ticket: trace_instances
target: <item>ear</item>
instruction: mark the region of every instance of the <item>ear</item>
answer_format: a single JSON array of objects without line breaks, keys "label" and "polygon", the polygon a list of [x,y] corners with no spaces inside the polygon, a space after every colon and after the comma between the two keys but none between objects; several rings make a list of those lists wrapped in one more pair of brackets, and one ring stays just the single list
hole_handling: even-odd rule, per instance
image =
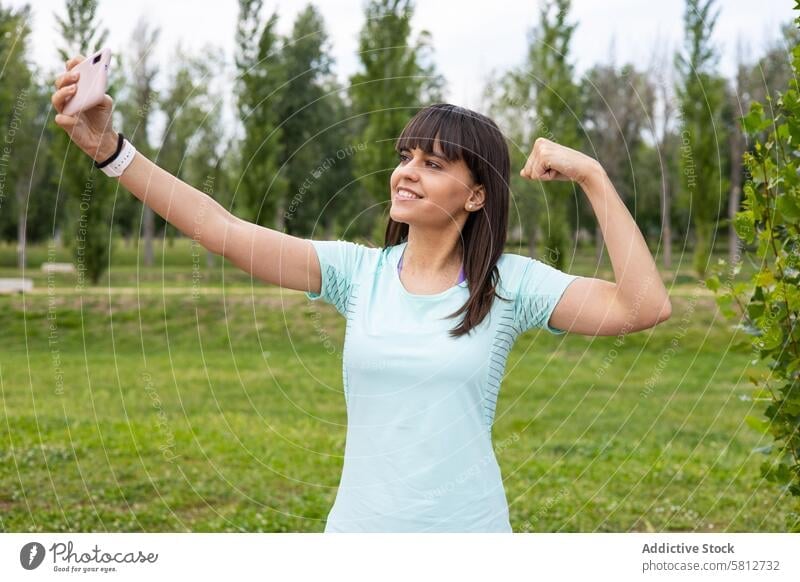
[{"label": "ear", "polygon": [[465,204],[466,211],[476,211],[482,208],[485,202],[486,191],[483,185],[477,185],[472,191]]}]

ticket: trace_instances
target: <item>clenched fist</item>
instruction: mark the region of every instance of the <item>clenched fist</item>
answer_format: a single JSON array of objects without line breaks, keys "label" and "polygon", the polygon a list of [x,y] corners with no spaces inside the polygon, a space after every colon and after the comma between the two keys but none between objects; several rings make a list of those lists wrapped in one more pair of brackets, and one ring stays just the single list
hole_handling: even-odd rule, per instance
[{"label": "clenched fist", "polygon": [[67,132],[70,138],[79,148],[96,161],[103,161],[115,153],[117,144],[117,135],[112,128],[112,120],[113,100],[107,93],[101,103],[74,116],[64,115],[62,112],[65,105],[75,93],[79,76],[79,72],[71,70],[86,58],[80,54],[67,61],[65,73],[57,77],[55,84],[57,91],[51,96],[51,101],[57,112],[55,122]]},{"label": "clenched fist", "polygon": [[567,181],[573,181],[582,186],[591,178],[598,174],[603,172],[601,165],[594,159],[578,151],[556,143],[544,138],[539,138],[535,141],[532,151],[519,175],[531,180],[548,181],[556,180]]}]

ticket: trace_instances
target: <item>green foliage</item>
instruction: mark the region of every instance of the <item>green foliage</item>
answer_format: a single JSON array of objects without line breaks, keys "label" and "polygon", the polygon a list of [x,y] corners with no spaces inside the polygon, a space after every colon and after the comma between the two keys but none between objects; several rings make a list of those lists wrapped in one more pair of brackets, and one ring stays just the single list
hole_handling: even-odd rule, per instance
[{"label": "green foliage", "polygon": [[279,173],[281,150],[281,144],[284,138],[278,106],[281,102],[286,78],[279,36],[276,31],[278,17],[277,10],[262,25],[260,16],[262,0],[239,0],[240,9],[237,26],[237,95],[240,118],[244,128],[244,136],[240,148],[240,177],[233,194],[233,209],[241,218],[267,227],[281,227],[276,221],[279,202],[285,200],[287,189],[286,179]]},{"label": "green foliage", "polygon": [[[167,171],[215,198],[219,197],[220,187],[217,172],[221,155],[217,148],[219,140],[223,133],[220,124],[219,97],[213,94],[210,88],[215,72],[222,69],[224,57],[208,45],[198,56],[192,56],[179,47],[171,61],[173,65],[166,88],[158,101],[159,107],[166,119],[165,128],[160,140],[161,146],[157,153],[156,162]],[[158,227],[164,229],[170,242],[179,231],[157,216]]]},{"label": "green foliage", "polygon": [[287,232],[303,236],[311,234],[321,218],[332,211],[327,202],[336,195],[338,185],[332,178],[335,174],[332,170],[336,164],[348,163],[349,159],[337,159],[335,153],[345,137],[338,129],[334,110],[338,92],[327,93],[335,82],[331,73],[332,60],[328,53],[328,39],[322,16],[314,6],[309,5],[296,17],[290,39],[284,44],[283,53],[287,82],[280,105],[283,134],[281,158],[281,170],[286,179],[291,197],[284,206],[284,218]]},{"label": "green foliage", "polygon": [[51,227],[55,205],[52,193],[48,189],[31,198],[30,193],[40,186],[49,169],[49,156],[36,156],[39,149],[47,150],[53,135],[47,131],[41,131],[50,108],[49,95],[44,95],[44,88],[38,83],[26,58],[30,28],[31,11],[28,5],[15,10],[0,8],[0,69],[0,126],[2,146],[0,150],[0,236],[5,240],[20,240],[18,266],[24,266],[25,233],[33,232],[35,238],[42,238],[46,234],[46,225]]},{"label": "green foliage", "polygon": [[[572,0],[549,0],[541,7],[538,25],[531,34],[528,58],[525,69],[525,75],[531,86],[528,92],[534,96],[534,128],[528,144],[527,156],[536,138],[545,137],[568,147],[579,148],[581,111],[580,88],[574,81],[574,68],[570,60],[570,48],[573,34],[577,25],[567,21]],[[535,202],[531,199],[525,206],[531,219],[538,222],[538,229],[542,237],[544,259],[557,268],[564,269],[571,241],[569,218],[574,212],[574,185],[563,183],[550,183],[543,186],[543,196]]]},{"label": "green foliage", "polygon": [[658,211],[660,206],[658,198],[644,202],[641,197],[658,193],[658,183],[653,187],[634,192],[636,173],[640,168],[655,167],[646,165],[643,158],[653,150],[645,151],[644,131],[653,117],[655,94],[653,82],[646,74],[635,69],[633,65],[619,67],[598,64],[591,68],[583,78],[581,93],[586,135],[588,143],[587,152],[600,162],[622,198],[634,215],[633,201],[637,201],[639,210]]},{"label": "green foliage", "polygon": [[415,41],[411,37],[411,22],[414,6],[412,0],[370,0],[366,7],[366,21],[359,35],[359,54],[361,70],[350,79],[350,96],[354,114],[360,126],[356,129],[365,148],[354,157],[354,169],[365,199],[377,206],[363,222],[370,227],[376,224],[382,230],[385,226],[385,220],[375,220],[377,212],[386,205],[389,197],[388,188],[389,176],[397,164],[397,156],[393,147],[404,126],[420,107],[441,100],[442,77],[436,73],[430,58],[431,47],[429,34],[424,30]]},{"label": "green foliage", "polygon": [[[750,335],[753,353],[767,365],[768,373],[751,373],[750,378],[755,387],[753,398],[766,404],[763,418],[748,417],[747,422],[753,428],[773,438],[773,446],[761,450],[769,457],[761,466],[762,476],[793,496],[792,506],[787,513],[787,527],[794,532],[800,532],[800,331],[797,326],[800,319],[800,178],[797,158],[800,151],[800,84],[792,77],[787,90],[771,105],[772,116],[766,115],[763,105],[756,102],[741,120],[745,131],[755,137],[764,134],[765,138],[757,140],[752,150],[743,156],[749,178],[744,188],[743,208],[735,217],[735,230],[748,245],[756,245],[754,258],[760,267],[747,284],[722,284],[719,272],[707,281],[707,286],[718,294],[717,301],[726,316],[741,318],[740,328]],[[800,71],[800,44],[792,49],[794,72]],[[739,305],[741,314],[735,312],[733,305]]]},{"label": "green foliage", "polygon": [[693,266],[699,277],[704,278],[712,250],[711,246],[727,186],[724,167],[727,149],[727,139],[723,112],[726,104],[726,80],[714,72],[719,55],[710,41],[719,12],[714,12],[715,0],[686,0],[684,16],[685,44],[683,53],[677,55],[676,62],[679,78],[677,90],[681,127],[681,203],[690,208],[694,232],[694,245]]},{"label": "green foliage", "polygon": [[[93,284],[97,283],[107,266],[110,247],[111,215],[115,183],[94,167],[92,159],[74,145],[65,131],[56,127],[58,135],[53,149],[56,171],[52,177],[58,192],[58,198],[66,203],[65,240],[73,250],[73,259],[79,272]],[[66,0],[67,18],[57,17],[58,28],[61,32],[63,45],[58,51],[64,60],[78,54],[88,55],[104,45],[108,33],[107,29],[102,29],[96,14],[97,4],[95,0]]]},{"label": "green foliage", "polygon": [[67,41],[67,45],[57,49],[59,56],[63,62],[76,55],[75,49],[79,49],[83,55],[87,56],[90,51],[96,50],[104,46],[109,34],[108,29],[100,28],[97,23],[99,19],[97,14],[98,0],[65,0],[66,17],[54,14],[60,36]]}]

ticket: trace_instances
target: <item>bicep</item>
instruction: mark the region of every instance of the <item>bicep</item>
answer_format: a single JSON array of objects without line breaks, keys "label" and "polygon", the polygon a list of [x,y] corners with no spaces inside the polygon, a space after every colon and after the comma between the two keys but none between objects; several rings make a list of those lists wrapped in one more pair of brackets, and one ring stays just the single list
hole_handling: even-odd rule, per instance
[{"label": "bicep", "polygon": [[632,308],[622,301],[614,283],[600,279],[588,277],[580,277],[567,288],[551,314],[549,324],[556,328],[579,334],[595,336],[611,336],[643,330],[653,326],[652,322],[645,322],[636,309]]},{"label": "bicep", "polygon": [[239,268],[264,282],[285,288],[314,293],[319,293],[321,286],[321,270],[317,255],[310,241],[293,236],[236,218],[233,222],[226,237],[222,255]]}]

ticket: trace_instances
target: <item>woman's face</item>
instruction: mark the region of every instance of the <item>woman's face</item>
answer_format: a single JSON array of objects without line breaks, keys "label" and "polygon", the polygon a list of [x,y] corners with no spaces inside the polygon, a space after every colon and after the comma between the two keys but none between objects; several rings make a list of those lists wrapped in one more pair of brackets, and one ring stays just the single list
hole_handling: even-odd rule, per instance
[{"label": "woman's face", "polygon": [[[390,179],[391,193],[390,217],[395,221],[420,226],[445,226],[449,223],[463,225],[470,211],[476,211],[483,202],[483,188],[478,189],[474,183],[470,172],[463,159],[452,162],[445,160],[437,140],[432,153],[428,154],[418,148],[411,150],[401,150],[398,155],[399,162]],[[409,190],[420,197],[412,199],[408,197]]]}]

